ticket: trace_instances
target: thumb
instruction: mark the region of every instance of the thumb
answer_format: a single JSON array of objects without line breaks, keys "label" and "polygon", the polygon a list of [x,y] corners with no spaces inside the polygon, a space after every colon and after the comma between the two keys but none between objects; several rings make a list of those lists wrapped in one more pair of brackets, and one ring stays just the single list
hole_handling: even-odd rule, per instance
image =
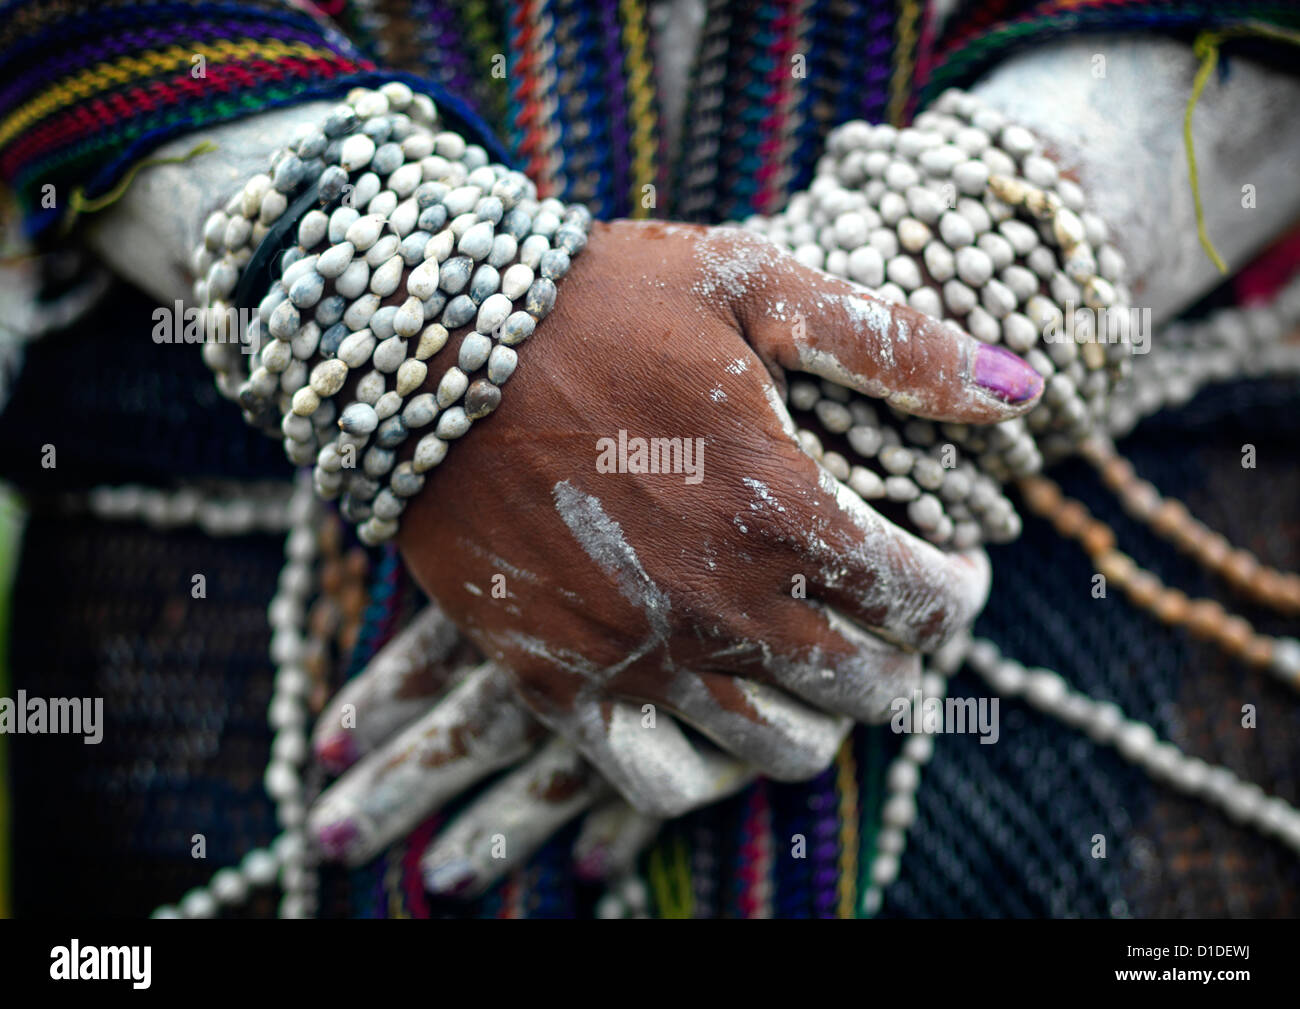
[{"label": "thumb", "polygon": [[[804,265],[786,253],[777,252],[757,285],[750,284],[732,306],[748,341],[760,357],[783,368],[811,373],[891,404],[911,414],[937,420],[971,423],[993,423],[1024,414],[1036,404],[1043,387],[1043,378],[1021,358],[1006,348],[982,343],[955,325],[876,297],[865,288]],[[738,232],[736,254],[747,257],[775,252],[767,240]],[[750,245],[755,241],[769,247],[761,253]]]}]

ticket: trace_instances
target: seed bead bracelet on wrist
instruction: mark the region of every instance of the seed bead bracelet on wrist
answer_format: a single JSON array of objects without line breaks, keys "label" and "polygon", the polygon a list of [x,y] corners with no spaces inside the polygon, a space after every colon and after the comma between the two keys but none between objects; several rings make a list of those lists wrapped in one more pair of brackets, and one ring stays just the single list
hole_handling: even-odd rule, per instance
[{"label": "seed bead bracelet on wrist", "polygon": [[[1264,634],[1213,600],[1193,598],[1166,584],[1117,549],[1115,533],[1038,472],[1046,459],[1075,453],[1092,462],[1131,514],[1260,603],[1288,614],[1300,608],[1300,576],[1270,568],[1191,517],[1184,506],[1137,478],[1108,440],[1166,402],[1183,402],[1206,380],[1238,374],[1293,374],[1300,365],[1300,351],[1284,339],[1300,319],[1300,279],[1284,287],[1272,306],[1225,310],[1203,323],[1177,323],[1160,332],[1161,351],[1130,361],[1134,338],[1122,257],[1107,241],[1104,222],[1086,209],[1080,187],[1062,177],[1033,136],[961,92],[948,92],[909,129],[849,123],[833,133],[813,184],[780,215],[745,222],[809,264],[873,288],[880,296],[959,323],[977,338],[1016,351],[1048,380],[1042,402],[1024,418],[979,429],[912,418],[825,381],[793,380],[789,388],[790,407],[809,416],[798,435],[806,451],[864,498],[904,506],[906,519],[922,536],[953,549],[1015,538],[1021,519],[999,485],[1015,479],[1028,509],[1083,546],[1099,572],[1153,614],[1300,688],[1300,642]],[[1099,329],[1103,310],[1115,329]],[[1073,304],[1075,330],[1065,330]]]},{"label": "seed bead bracelet on wrist", "polygon": [[[1025,417],[986,427],[933,423],[822,385],[797,381],[790,386],[792,408],[815,413],[814,422],[832,436],[845,435],[844,453],[825,453],[862,496],[905,504],[909,522],[934,543],[959,548],[1016,538],[1021,522],[999,484],[1040,470],[1044,456],[1058,459],[1104,423],[1110,391],[1129,365],[1128,303],[1123,256],[1109,243],[1103,219],[1088,210],[1081,187],[1063,176],[1034,135],[961,91],[948,91],[907,129],[852,121],[832,132],[812,184],[775,217],[753,217],[744,222],[810,265],[859,283],[885,298],[960,325],[983,342],[999,344],[1021,356],[1046,379],[1043,400]],[[1092,332],[1103,309],[1115,321],[1117,340],[1076,341],[1073,334]],[[821,440],[809,430],[800,436],[815,453]]]},{"label": "seed bead bracelet on wrist", "polygon": [[[516,351],[555,304],[557,283],[586,243],[591,218],[585,207],[538,199],[527,177],[488,162],[486,153],[451,132],[435,132],[438,117],[431,101],[396,82],[377,91],[357,90],[323,122],[273,158],[270,174],[256,176],[204,227],[204,244],[195,254],[196,298],[208,308],[209,338],[204,353],[223,393],[241,403],[247,419],[279,434],[291,462],[314,465],[314,486],[325,498],[341,497],[340,510],[368,545],[394,536],[406,500],[422,489],[425,473],[445,459],[449,441],[463,436],[473,422],[493,412],[517,363]],[[229,339],[228,299],[295,226],[297,242],[278,256],[279,275],[259,304],[248,335],[261,363],[243,376],[238,346]],[[427,361],[445,346],[451,331],[473,325],[433,392],[416,393],[428,379]],[[412,433],[431,426],[408,461],[396,464],[397,451]],[[354,402],[338,407],[333,400],[354,377]],[[406,299],[398,305],[382,303],[399,290],[406,270]]]}]

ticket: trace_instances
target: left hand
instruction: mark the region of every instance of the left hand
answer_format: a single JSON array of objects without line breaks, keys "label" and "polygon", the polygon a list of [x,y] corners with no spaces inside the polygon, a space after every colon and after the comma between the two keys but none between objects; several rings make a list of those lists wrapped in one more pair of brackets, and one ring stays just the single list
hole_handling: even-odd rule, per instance
[{"label": "left hand", "polygon": [[658,830],[660,820],[636,812],[613,791],[570,745],[544,731],[514,694],[506,671],[483,660],[435,605],[430,605],[324,708],[314,732],[316,759],[333,773],[347,772],[320,797],[311,814],[310,828],[324,856],[360,865],[412,830],[422,820],[496,772],[509,769],[440,831],[421,859],[427,886],[433,893],[469,897],[480,893],[505,873],[523,864],[542,843],[577,815],[593,808],[573,848],[576,872],[586,878],[605,878],[627,870]]}]

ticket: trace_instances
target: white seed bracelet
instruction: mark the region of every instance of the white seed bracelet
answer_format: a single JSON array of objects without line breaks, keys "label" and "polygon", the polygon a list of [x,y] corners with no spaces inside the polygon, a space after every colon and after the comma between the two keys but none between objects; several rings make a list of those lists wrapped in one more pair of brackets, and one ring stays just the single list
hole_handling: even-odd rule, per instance
[{"label": "white seed bracelet", "polygon": [[[488,161],[487,153],[451,131],[440,131],[433,101],[396,82],[374,91],[357,89],[316,128],[304,131],[206,222],[194,260],[196,301],[206,309],[205,358],[223,395],[242,405],[246,419],[281,437],[290,462],[314,466],[313,485],[324,498],[340,498],[340,511],[372,546],[394,536],[407,500],[422,489],[425,473],[443,461],[450,443],[499,406],[502,386],[517,368],[516,349],[550,312],[572,258],[585,247],[591,219],[585,207],[536,198],[536,188],[524,175]],[[429,378],[427,361],[445,346],[453,330],[473,326],[433,391],[416,394]],[[245,327],[234,314],[267,265],[278,274]],[[408,461],[397,463],[397,452],[412,434],[428,427]],[[335,402],[350,380],[355,380],[351,403]],[[398,304],[384,303],[400,289],[405,275],[407,297]]]}]

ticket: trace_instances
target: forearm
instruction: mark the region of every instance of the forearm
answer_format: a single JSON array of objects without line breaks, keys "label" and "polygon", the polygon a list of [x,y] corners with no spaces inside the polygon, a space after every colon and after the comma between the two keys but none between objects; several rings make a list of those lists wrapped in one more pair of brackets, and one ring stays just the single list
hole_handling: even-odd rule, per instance
[{"label": "forearm", "polygon": [[[301,113],[266,111],[340,99],[356,86],[374,87],[407,76],[375,66],[327,20],[298,5],[231,0],[216,10],[209,4],[176,0],[164,5],[128,0],[99,4],[33,0],[10,0],[0,24],[0,178],[16,194],[27,236],[44,249],[66,241],[69,233],[126,198],[125,209],[95,242],[120,267],[140,254],[129,275],[153,294],[176,294],[174,256],[162,278],[151,275],[161,255],[185,244],[162,226],[197,227],[223,187],[232,192],[279,146],[286,144]],[[499,159],[504,155],[486,127],[464,104],[432,82],[409,78],[405,82],[432,97],[444,122]],[[194,157],[180,172],[140,167],[163,157],[186,157],[206,138],[219,144],[219,153]],[[119,232],[133,208],[162,218],[154,227]],[[152,203],[129,195],[136,187],[149,192]],[[161,239],[163,250],[144,247]]]},{"label": "forearm", "polygon": [[189,299],[193,279],[191,261],[204,221],[253,175],[265,171],[272,155],[292,138],[300,127],[319,123],[334,102],[311,102],[285,109],[275,110],[218,126],[169,142],[156,152],[160,158],[180,156],[203,140],[211,141],[217,150],[178,164],[159,164],[143,170],[117,204],[97,217],[87,229],[87,242],[116,272],[163,303]]}]

